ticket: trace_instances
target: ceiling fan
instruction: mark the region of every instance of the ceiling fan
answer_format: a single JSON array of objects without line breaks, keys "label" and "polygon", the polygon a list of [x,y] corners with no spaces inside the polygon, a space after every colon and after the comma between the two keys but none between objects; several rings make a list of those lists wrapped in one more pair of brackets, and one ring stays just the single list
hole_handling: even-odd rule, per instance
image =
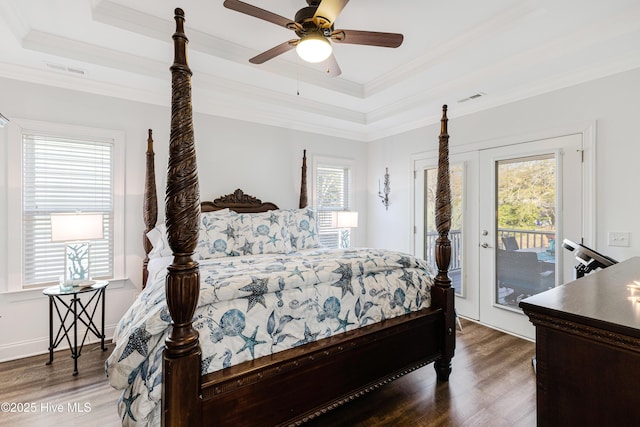
[{"label": "ceiling fan", "polygon": [[332,77],[340,75],[341,71],[333,54],[330,40],[337,43],[365,45],[395,48],[401,45],[403,41],[403,34],[393,33],[334,29],[334,22],[349,0],[306,0],[308,6],[301,9],[296,13],[294,21],[284,17],[238,0],[225,0],[223,4],[226,8],[264,20],[294,31],[299,38],[287,41],[268,50],[248,60],[254,64],[261,64],[294,48],[302,59],[308,62],[322,63],[327,74]]}]

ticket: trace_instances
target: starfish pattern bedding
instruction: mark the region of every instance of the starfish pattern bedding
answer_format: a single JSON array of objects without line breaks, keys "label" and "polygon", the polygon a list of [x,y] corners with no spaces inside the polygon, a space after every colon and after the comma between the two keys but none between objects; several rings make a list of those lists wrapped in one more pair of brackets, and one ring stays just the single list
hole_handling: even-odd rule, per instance
[{"label": "starfish pattern bedding", "polygon": [[[202,351],[202,374],[301,345],[430,306],[430,290],[434,273],[424,260],[399,252],[375,249],[336,249],[316,248],[285,254],[252,255],[199,260],[201,281],[199,301],[192,326],[199,332]],[[110,384],[123,392],[117,407],[124,426],[158,425],[162,382],[162,355],[165,339],[169,334],[170,317],[165,298],[165,281],[166,269],[173,257],[151,259],[148,284],[118,324],[113,339],[117,345],[105,365]]]}]

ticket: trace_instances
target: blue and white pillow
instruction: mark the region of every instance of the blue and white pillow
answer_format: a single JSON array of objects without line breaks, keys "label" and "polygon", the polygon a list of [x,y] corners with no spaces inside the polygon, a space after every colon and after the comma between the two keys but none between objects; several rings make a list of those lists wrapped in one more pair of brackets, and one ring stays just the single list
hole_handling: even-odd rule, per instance
[{"label": "blue and white pillow", "polygon": [[289,227],[290,219],[290,212],[283,210],[275,210],[262,213],[240,213],[234,219],[238,229],[238,236],[235,249],[238,255],[265,254],[273,253],[280,254],[285,254],[292,251]]},{"label": "blue and white pillow", "polygon": [[217,258],[236,255],[236,240],[238,233],[237,225],[233,219],[235,215],[228,209],[224,209],[218,211],[201,213],[199,227],[199,237],[194,256],[195,259],[206,259]]},{"label": "blue and white pillow", "polygon": [[303,249],[316,248],[321,246],[319,239],[318,226],[318,218],[317,213],[312,208],[306,208],[290,210],[290,223],[289,227],[292,250],[299,250]]}]

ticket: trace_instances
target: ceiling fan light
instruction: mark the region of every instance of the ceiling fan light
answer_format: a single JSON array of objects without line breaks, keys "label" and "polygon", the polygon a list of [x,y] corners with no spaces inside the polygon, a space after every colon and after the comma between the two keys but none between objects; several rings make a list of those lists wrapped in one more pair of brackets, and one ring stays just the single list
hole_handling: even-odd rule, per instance
[{"label": "ceiling fan light", "polygon": [[327,39],[319,35],[310,35],[303,38],[296,46],[296,51],[300,58],[307,62],[316,63],[321,62],[328,58],[332,54],[332,49],[331,45]]}]

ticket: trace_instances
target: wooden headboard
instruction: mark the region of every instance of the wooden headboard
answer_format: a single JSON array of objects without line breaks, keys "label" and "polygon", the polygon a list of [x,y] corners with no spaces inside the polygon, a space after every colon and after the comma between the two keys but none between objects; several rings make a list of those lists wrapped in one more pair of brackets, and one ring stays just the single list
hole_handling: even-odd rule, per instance
[{"label": "wooden headboard", "polygon": [[203,201],[201,204],[201,212],[208,212],[215,211],[227,208],[239,213],[255,213],[278,209],[278,206],[270,202],[263,202],[255,197],[246,194],[240,189],[236,189],[233,193],[220,197],[211,202],[212,201]]},{"label": "wooden headboard", "polygon": [[[149,252],[153,249],[147,237],[147,233],[153,229],[156,225],[158,213],[154,161],[152,130],[148,129],[145,177],[145,189],[143,201],[143,216],[145,227],[143,238],[143,244],[145,252],[145,257],[143,261],[143,275],[142,288],[146,286],[148,275]],[[201,212],[209,212],[228,208],[239,213],[255,213],[278,209],[277,205],[271,202],[264,202],[253,196],[246,194],[240,189],[236,189],[234,192],[218,198],[212,201],[204,201],[200,203]],[[307,191],[307,179],[306,148],[303,153],[301,172],[299,208],[307,207],[308,202]]]}]

